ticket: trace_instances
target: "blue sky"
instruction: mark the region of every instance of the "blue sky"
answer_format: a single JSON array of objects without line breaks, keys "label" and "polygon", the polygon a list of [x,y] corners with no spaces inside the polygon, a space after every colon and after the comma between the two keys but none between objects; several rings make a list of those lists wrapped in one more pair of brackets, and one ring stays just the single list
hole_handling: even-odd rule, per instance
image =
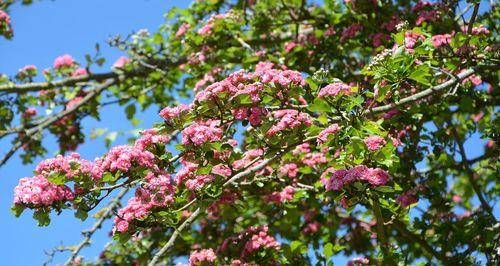
[{"label": "blue sky", "polygon": [[[54,58],[66,53],[71,54],[77,61],[84,62],[85,53],[93,54],[95,43],[100,42],[102,53],[109,60],[102,69],[94,69],[95,72],[107,71],[112,63],[121,55],[120,51],[108,47],[105,41],[111,35],[120,34],[124,35],[140,29],[155,30],[165,21],[163,15],[173,6],[186,7],[189,1],[139,0],[81,0],[61,1],[38,1],[29,7],[14,5],[10,11],[16,36],[10,42],[0,37],[0,73],[15,74],[19,68],[29,64],[34,64],[40,69],[52,66]],[[22,165],[17,153],[5,166],[0,168],[0,223],[4,240],[0,242],[0,265],[41,265],[46,259],[44,252],[62,243],[66,245],[75,245],[81,241],[80,231],[90,227],[95,220],[89,219],[83,223],[76,220],[71,212],[65,212],[59,216],[51,215],[52,221],[49,227],[39,228],[28,210],[20,218],[16,218],[9,212],[12,202],[13,190],[20,178],[32,175],[32,171],[36,165]],[[126,119],[120,107],[108,107],[102,113],[102,121],[98,122],[92,119],[85,120],[83,124],[87,135],[93,127],[111,127],[116,130],[131,130],[131,125]],[[94,258],[109,239],[107,235],[112,226],[109,221],[94,237],[92,246],[84,249],[81,254],[89,258]],[[85,158],[92,159],[106,152],[102,139],[92,141],[87,138],[85,144],[80,147],[78,151]],[[156,107],[139,116],[145,121],[138,126],[146,128],[159,120]],[[50,156],[57,150],[57,146],[53,138],[48,138],[47,147]],[[10,143],[2,139],[0,143],[0,152],[10,148]],[[66,260],[68,253],[56,256],[54,262],[60,263]],[[116,144],[126,143],[126,137],[117,138]]]},{"label": "blue sky", "polygon": [[[103,54],[109,60],[102,69],[94,69],[95,72],[107,71],[116,58],[123,54],[109,47],[104,42],[110,35],[119,34],[124,35],[143,28],[153,31],[164,21],[163,14],[173,6],[185,7],[190,1],[138,0],[79,0],[59,1],[41,1],[27,7],[13,6],[11,12],[15,34],[14,39],[10,41],[0,38],[0,73],[14,74],[18,69],[26,65],[33,64],[42,69],[51,66],[53,61],[57,56],[68,53],[79,61],[84,63],[84,53],[92,54],[96,42],[100,42]],[[16,154],[5,166],[0,168],[0,223],[4,240],[0,242],[0,265],[39,265],[47,259],[44,250],[49,250],[61,244],[76,245],[82,238],[80,231],[90,228],[95,220],[91,219],[83,223],[75,219],[71,212],[65,212],[59,216],[52,215],[52,223],[47,227],[39,228],[28,210],[19,218],[15,218],[9,211],[12,203],[13,191],[20,177],[31,176],[35,165],[23,165]],[[109,126],[115,130],[129,130],[132,128],[119,107],[107,107],[102,113],[102,121],[87,119],[83,123],[87,136],[91,129],[97,127],[103,128]],[[112,226],[109,220],[93,238],[93,245],[82,250],[81,254],[90,259],[95,257],[109,239],[107,235]],[[84,158],[91,159],[106,152],[102,139],[92,141],[87,138],[86,143],[77,150]],[[159,120],[156,107],[140,115],[144,121],[138,127],[148,127]],[[483,143],[476,138],[467,144],[470,152],[469,157],[473,158],[482,152]],[[48,138],[46,146],[50,155],[57,151],[57,146],[53,138]],[[64,262],[68,253],[56,255],[54,263]],[[9,148],[10,144],[4,140],[0,143],[0,153]],[[120,144],[125,142],[126,137],[119,137],[114,144]],[[341,265],[345,262],[345,258],[336,258],[336,264]]]}]

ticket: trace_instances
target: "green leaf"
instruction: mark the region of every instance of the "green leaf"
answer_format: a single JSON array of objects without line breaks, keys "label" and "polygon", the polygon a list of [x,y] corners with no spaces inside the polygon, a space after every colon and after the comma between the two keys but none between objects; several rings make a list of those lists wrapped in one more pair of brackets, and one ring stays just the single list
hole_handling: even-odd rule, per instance
[{"label": "green leaf", "polygon": [[15,216],[15,217],[19,217],[22,213],[24,211],[25,207],[22,205],[20,205],[16,204],[12,206],[10,210]]},{"label": "green leaf", "polygon": [[50,220],[49,213],[42,210],[38,211],[35,211],[33,214],[33,218],[37,220],[38,222],[38,226],[47,226],[50,224]]},{"label": "green leaf", "polygon": [[136,108],[135,104],[132,104],[128,105],[125,109],[125,111],[127,119],[131,120],[134,116],[136,112]]},{"label": "green leaf", "polygon": [[389,186],[379,186],[374,189],[380,192],[385,193],[394,192],[394,188],[393,188]]},{"label": "green leaf", "polygon": [[290,245],[291,251],[294,252],[299,248],[304,245],[303,244],[301,241],[295,240],[291,242]]},{"label": "green leaf", "polygon": [[85,221],[88,217],[88,212],[81,209],[78,209],[76,213],[75,212],[75,217],[83,221]]},{"label": "green leaf", "polygon": [[329,112],[333,109],[328,105],[328,103],[322,99],[318,98],[316,98],[313,103],[307,107],[308,110],[314,112]]},{"label": "green leaf", "polygon": [[421,65],[420,65],[410,74],[409,79],[413,80],[419,83],[426,85],[430,85],[429,78],[431,75],[427,66]]},{"label": "green leaf", "polygon": [[333,245],[332,243],[328,243],[324,245],[323,250],[323,254],[324,254],[326,259],[328,259],[333,256],[334,252],[333,254]]},{"label": "green leaf", "polygon": [[58,185],[64,185],[66,181],[66,176],[60,173],[56,172],[51,172],[47,178],[48,181],[53,184]]}]

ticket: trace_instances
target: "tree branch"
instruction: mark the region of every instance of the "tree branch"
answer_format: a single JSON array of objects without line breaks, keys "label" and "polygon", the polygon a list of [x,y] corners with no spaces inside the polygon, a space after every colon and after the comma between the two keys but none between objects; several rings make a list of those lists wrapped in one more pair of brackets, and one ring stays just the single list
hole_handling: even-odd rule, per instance
[{"label": "tree branch", "polygon": [[78,254],[84,246],[89,245],[92,236],[102,225],[104,221],[110,217],[113,211],[117,206],[120,202],[121,199],[125,196],[128,191],[128,188],[123,188],[119,193],[113,200],[111,200],[107,207],[106,211],[102,214],[101,218],[96,222],[90,230],[82,232],[84,238],[73,251],[68,259],[64,265],[66,266],[71,265]]}]

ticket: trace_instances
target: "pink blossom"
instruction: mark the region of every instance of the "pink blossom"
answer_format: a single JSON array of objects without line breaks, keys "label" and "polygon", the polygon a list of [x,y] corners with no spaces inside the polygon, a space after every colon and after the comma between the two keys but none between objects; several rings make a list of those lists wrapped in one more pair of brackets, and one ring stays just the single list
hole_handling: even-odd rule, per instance
[{"label": "pink blossom", "polygon": [[350,259],[347,263],[346,266],[353,266],[361,264],[369,264],[369,260],[366,258],[352,258],[354,259]]},{"label": "pink blossom", "polygon": [[184,104],[179,104],[178,106],[174,107],[166,107],[160,111],[159,115],[163,118],[168,121],[180,117],[182,113],[186,113],[190,111],[190,107]]},{"label": "pink blossom", "polygon": [[326,157],[325,157],[323,153],[309,153],[300,161],[303,163],[308,166],[313,167],[317,165],[327,163],[328,161]]},{"label": "pink blossom", "polygon": [[325,32],[323,34],[324,37],[327,38],[334,35],[335,33],[335,31],[333,27],[328,27],[330,28],[327,28]]},{"label": "pink blossom", "polygon": [[477,123],[482,120],[482,119],[484,116],[484,112],[480,111],[482,112],[480,112],[477,114],[472,116],[473,121],[476,123]]},{"label": "pink blossom", "polygon": [[34,108],[30,107],[28,108],[23,112],[22,117],[24,119],[30,119],[32,117],[37,115],[37,110]]},{"label": "pink blossom", "polygon": [[204,249],[197,251],[192,252],[189,258],[189,266],[197,266],[202,264],[203,263],[213,264],[217,258],[215,252],[211,248],[209,249]]},{"label": "pink blossom", "polygon": [[409,31],[405,33],[404,44],[405,48],[410,52],[413,52],[413,50],[418,40],[425,40],[425,36],[424,36],[420,34]]},{"label": "pink blossom", "polygon": [[70,75],[73,77],[81,76],[83,75],[87,75],[88,73],[86,69],[84,68],[78,68]]},{"label": "pink blossom", "polygon": [[54,69],[59,69],[65,67],[71,67],[75,63],[71,55],[66,54],[62,56],[56,58],[54,62]]},{"label": "pink blossom", "polygon": [[[480,27],[473,27],[471,33],[473,35],[479,35],[483,34],[487,35],[491,33],[490,32],[487,28],[482,25],[478,26]],[[466,33],[468,30],[468,26],[462,26],[461,28],[462,32]]]},{"label": "pink blossom", "polygon": [[436,35],[431,38],[432,42],[434,47],[437,48],[441,46],[446,44],[450,44],[451,42],[451,37],[453,37],[449,34],[443,34],[441,35]]},{"label": "pink blossom", "polygon": [[318,95],[319,98],[330,96],[334,97],[340,94],[345,95],[350,95],[351,91],[351,87],[345,83],[337,82],[338,83],[333,83],[326,86],[321,89]]},{"label": "pink blossom", "polygon": [[439,14],[438,12],[434,10],[429,10],[431,11],[425,11],[421,12],[416,21],[416,25],[419,26],[425,22],[431,22],[435,21],[439,18]]},{"label": "pink blossom", "polygon": [[321,176],[321,182],[324,184],[327,191],[334,190],[340,190],[346,185],[352,182],[357,180],[362,181],[366,181],[373,186],[385,185],[390,178],[387,172],[379,168],[369,168],[363,165],[360,165],[350,169],[345,169],[337,170],[333,168],[328,168]]},{"label": "pink blossom", "polygon": [[197,146],[199,146],[205,143],[219,141],[222,136],[222,129],[217,127],[219,121],[213,120],[208,120],[210,121],[198,122],[190,125],[183,130],[182,131],[182,144],[187,145],[191,144]]},{"label": "pink blossom", "polygon": [[122,56],[118,58],[113,65],[112,68],[122,68],[131,61],[130,59],[124,56]]},{"label": "pink blossom", "polygon": [[268,136],[273,136],[282,131],[289,129],[293,129],[303,125],[308,126],[312,124],[310,117],[307,113],[300,112],[296,110],[292,109],[285,109],[283,110],[279,110],[274,113],[274,118],[279,119],[278,122],[271,127],[266,134]]},{"label": "pink blossom", "polygon": [[280,173],[287,176],[291,178],[293,178],[297,177],[298,171],[298,166],[294,163],[289,163],[280,167]]},{"label": "pink blossom", "polygon": [[374,47],[378,47],[381,46],[386,42],[391,40],[390,36],[384,33],[377,33],[373,35],[372,36],[372,43]]},{"label": "pink blossom", "polygon": [[18,71],[22,72],[35,72],[37,71],[37,67],[34,65],[27,65],[25,66]]},{"label": "pink blossom", "polygon": [[331,125],[319,133],[317,139],[318,144],[326,143],[328,139],[329,136],[337,133],[340,129],[340,127],[336,123]]},{"label": "pink blossom", "polygon": [[348,39],[355,37],[357,33],[361,31],[363,28],[364,27],[360,24],[356,23],[357,24],[353,24],[343,30],[340,40],[342,42],[346,41]]},{"label": "pink blossom", "polygon": [[190,27],[191,26],[187,23],[183,23],[179,28],[176,33],[176,38],[179,38],[185,35],[187,31]]},{"label": "pink blossom", "polygon": [[418,202],[417,190],[415,189],[410,189],[406,191],[405,191],[399,195],[396,199],[396,201],[400,206],[404,208],[410,205]]},{"label": "pink blossom", "polygon": [[37,175],[31,178],[26,177],[19,180],[19,184],[15,187],[14,192],[14,204],[21,204],[39,206],[49,206],[57,202],[68,201],[72,201],[74,198],[74,194],[68,187],[64,185],[59,186],[51,183],[42,175]]},{"label": "pink blossom", "polygon": [[291,42],[287,42],[285,45],[284,49],[286,53],[290,53],[298,44],[296,42],[292,41]]},{"label": "pink blossom", "polygon": [[364,142],[368,149],[368,150],[373,151],[375,151],[379,149],[386,144],[386,143],[385,139],[379,136],[369,136],[364,139]]}]

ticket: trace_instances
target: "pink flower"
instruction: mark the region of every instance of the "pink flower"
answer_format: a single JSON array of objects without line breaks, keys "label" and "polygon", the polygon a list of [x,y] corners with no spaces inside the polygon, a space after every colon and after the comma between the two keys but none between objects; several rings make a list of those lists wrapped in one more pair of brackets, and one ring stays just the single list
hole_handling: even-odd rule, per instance
[{"label": "pink flower", "polygon": [[294,163],[288,163],[290,164],[286,164],[280,167],[280,173],[287,176],[291,178],[293,178],[297,177],[298,171],[298,166]]},{"label": "pink flower", "polygon": [[197,251],[192,252],[189,258],[189,266],[197,266],[202,264],[203,263],[213,264],[217,258],[215,253],[214,253],[213,249],[209,248],[211,249],[204,249]]},{"label": "pink flower", "polygon": [[18,71],[22,72],[35,72],[37,71],[37,67],[33,65],[27,65],[25,66]]},{"label": "pink flower", "polygon": [[328,139],[329,136],[337,133],[340,129],[340,127],[336,123],[331,125],[319,133],[317,140],[318,144],[326,143]]},{"label": "pink flower", "polygon": [[449,34],[445,34],[441,35],[436,35],[431,38],[432,42],[434,47],[437,48],[441,46],[446,44],[450,44],[451,40],[451,35]]},{"label": "pink flower", "polygon": [[409,189],[397,197],[396,201],[400,206],[404,208],[410,205],[418,202],[417,189]]},{"label": "pink flower", "polygon": [[298,44],[296,42],[292,41],[290,42],[288,42],[286,43],[284,48],[286,53],[290,53]]},{"label": "pink flower", "polygon": [[24,119],[28,119],[32,117],[37,115],[37,110],[31,107],[30,107],[26,109],[22,115],[23,120]]},{"label": "pink flower", "polygon": [[56,202],[65,201],[71,201],[74,199],[74,195],[72,191],[68,187],[64,185],[59,186],[51,183],[42,175],[37,175],[31,178],[26,177],[19,180],[19,184],[15,187],[14,192],[14,204],[24,205],[39,206],[49,206]]},{"label": "pink flower", "polygon": [[346,266],[353,266],[361,264],[369,264],[369,260],[366,258],[352,258],[354,259],[350,259],[347,263]]},{"label": "pink flower", "polygon": [[122,56],[120,58],[116,60],[112,67],[113,68],[122,68],[131,61],[129,58]]},{"label": "pink flower", "polygon": [[188,126],[182,132],[182,144],[187,145],[191,144],[197,146],[199,146],[205,143],[219,141],[222,136],[223,130],[217,127],[219,121],[213,120],[207,120],[209,121],[195,123]]},{"label": "pink flower", "polygon": [[431,22],[435,21],[439,18],[439,14],[438,12],[434,10],[429,10],[431,11],[425,11],[421,12],[419,16],[416,21],[416,25],[419,26],[425,22]]},{"label": "pink flower", "polygon": [[355,37],[357,33],[361,31],[363,28],[364,27],[360,24],[356,23],[357,24],[353,24],[343,30],[340,40],[342,42],[346,41],[348,39]]},{"label": "pink flower", "polygon": [[420,34],[409,31],[405,33],[404,44],[405,48],[410,52],[413,52],[413,50],[418,40],[425,40],[425,36],[424,36]]},{"label": "pink flower", "polygon": [[190,27],[190,25],[186,23],[183,23],[179,28],[177,32],[176,33],[176,38],[179,38],[185,35],[187,31]]},{"label": "pink flower", "polygon": [[369,168],[363,165],[360,165],[350,169],[337,170],[333,168],[328,168],[321,176],[321,181],[325,187],[326,191],[335,190],[340,190],[346,185],[352,182],[357,180],[361,181],[365,181],[369,183],[373,186],[385,185],[390,178],[387,172],[379,168]]},{"label": "pink flower", "polygon": [[391,40],[390,36],[384,33],[377,33],[373,35],[372,36],[372,43],[374,47],[378,47],[381,46],[386,42]]},{"label": "pink flower", "polygon": [[65,67],[71,67],[75,63],[71,55],[66,54],[62,56],[56,58],[54,62],[54,69],[59,69]]},{"label": "pink flower", "polygon": [[377,150],[381,147],[386,144],[386,143],[385,139],[379,136],[370,136],[364,139],[365,146],[366,145],[369,151],[375,151]]},{"label": "pink flower", "polygon": [[303,125],[308,126],[312,124],[310,117],[307,113],[300,112],[296,110],[292,109],[285,109],[283,110],[279,110],[274,113],[274,118],[279,119],[278,122],[271,127],[266,134],[268,136],[273,136],[282,131],[289,129],[293,129]]},{"label": "pink flower", "polygon": [[334,97],[340,94],[345,95],[350,95],[351,91],[351,87],[345,83],[337,82],[338,83],[333,83],[328,85],[321,89],[318,95],[319,98],[330,96]]},{"label": "pink flower", "polygon": [[178,106],[174,107],[167,107],[161,110],[159,114],[161,117],[168,121],[180,117],[182,113],[186,113],[190,111],[190,107],[184,104],[179,104]]},{"label": "pink flower", "polygon": [[335,31],[333,27],[329,27],[323,34],[324,37],[327,38],[334,35],[335,33]]},{"label": "pink flower", "polygon": [[86,69],[84,68],[78,68],[70,75],[73,77],[81,76],[83,75],[87,75],[88,73]]}]

